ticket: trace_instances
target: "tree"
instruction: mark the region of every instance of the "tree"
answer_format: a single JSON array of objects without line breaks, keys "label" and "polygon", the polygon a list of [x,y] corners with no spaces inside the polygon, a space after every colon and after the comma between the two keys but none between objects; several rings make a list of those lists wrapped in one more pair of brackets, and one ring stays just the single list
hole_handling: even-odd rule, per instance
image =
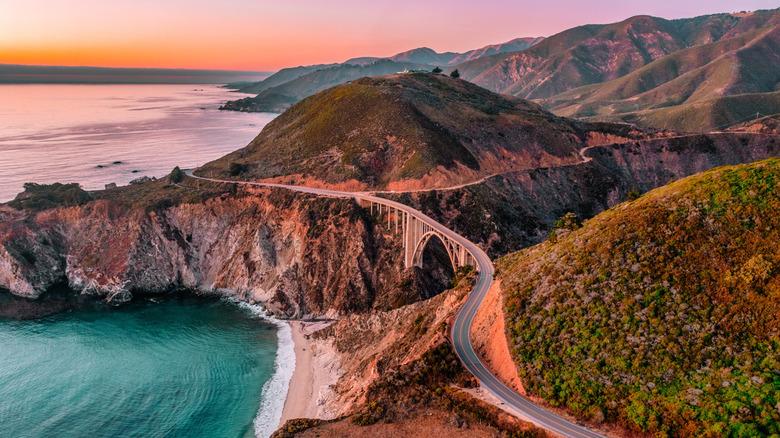
[{"label": "tree", "polygon": [[235,176],[239,175],[240,173],[244,171],[244,165],[240,163],[235,162],[231,162],[229,166],[229,171],[230,175]]},{"label": "tree", "polygon": [[169,179],[171,183],[178,183],[183,179],[184,175],[184,174],[178,166],[176,166],[172,171],[170,174]]},{"label": "tree", "polygon": [[442,73],[442,69],[440,67],[436,66],[432,71],[432,73],[437,74],[438,74]]},{"label": "tree", "polygon": [[457,68],[450,73],[450,76],[453,78],[459,78],[460,76],[460,74]]}]

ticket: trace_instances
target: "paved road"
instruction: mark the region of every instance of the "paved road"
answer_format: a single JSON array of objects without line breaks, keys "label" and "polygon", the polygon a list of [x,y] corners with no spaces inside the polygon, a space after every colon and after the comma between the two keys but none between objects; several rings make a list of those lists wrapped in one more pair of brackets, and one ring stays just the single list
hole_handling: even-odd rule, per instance
[{"label": "paved road", "polygon": [[465,247],[476,259],[478,274],[475,286],[456,317],[452,332],[452,339],[456,353],[466,367],[480,381],[480,386],[509,407],[515,410],[519,416],[528,420],[541,427],[566,437],[577,438],[603,438],[603,436],[560,417],[536,405],[526,398],[516,393],[493,376],[478,358],[471,344],[469,330],[476,313],[491,285],[494,271],[493,263],[484,251],[465,238],[413,208],[397,202],[363,193],[346,192],[280,184],[230,181],[194,176],[193,169],[184,170],[188,176],[204,180],[225,183],[234,183],[257,186],[282,188],[300,192],[339,198],[353,198],[359,200],[369,200],[391,206],[412,215]]}]

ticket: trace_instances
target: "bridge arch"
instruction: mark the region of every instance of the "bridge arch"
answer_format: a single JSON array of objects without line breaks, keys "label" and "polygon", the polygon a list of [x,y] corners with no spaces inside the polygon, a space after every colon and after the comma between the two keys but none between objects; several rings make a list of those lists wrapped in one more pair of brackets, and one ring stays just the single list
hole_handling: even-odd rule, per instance
[{"label": "bridge arch", "polygon": [[415,247],[412,258],[412,265],[422,268],[423,266],[423,254],[425,249],[432,238],[437,238],[442,244],[446,250],[452,266],[453,272],[457,272],[457,270],[460,265],[458,258],[458,255],[455,248],[449,242],[447,238],[434,231],[430,231],[421,236]]}]

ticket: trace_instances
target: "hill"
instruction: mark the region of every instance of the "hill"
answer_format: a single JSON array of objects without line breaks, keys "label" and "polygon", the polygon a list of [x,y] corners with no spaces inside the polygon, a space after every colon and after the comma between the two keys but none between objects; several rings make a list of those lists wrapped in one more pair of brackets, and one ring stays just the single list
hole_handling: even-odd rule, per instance
[{"label": "hill", "polygon": [[548,242],[501,259],[498,265],[504,290],[509,343],[527,392],[545,398],[552,406],[565,405],[578,415],[597,421],[617,422],[630,429],[665,436],[769,436],[780,432],[778,386],[780,382],[780,277],[776,274],[780,256],[778,249],[780,160],[770,159],[752,164],[719,168],[672,183],[598,215],[578,229],[576,222],[563,226]]},{"label": "hill", "polygon": [[736,132],[743,132],[776,135],[780,134],[780,115],[774,115],[761,118],[760,119],[742,123],[734,126],[729,129],[729,131]]},{"label": "hill", "polygon": [[494,55],[458,65],[461,76],[493,91],[530,99],[545,99],[581,86],[614,80],[679,50],[737,36],[750,31],[775,25],[780,15],[780,11],[774,10],[742,15],[720,14],[687,19],[671,20],[647,16],[636,16],[615,24],[581,26],[559,33],[524,51]]},{"label": "hill", "polygon": [[[406,70],[429,69],[428,65],[408,62],[401,62],[384,59],[380,59],[365,65],[338,65],[314,70],[278,85],[269,87],[259,92],[257,96],[227,102],[219,109],[253,112],[282,112],[302,99],[336,85],[367,76],[379,76],[397,73]],[[248,87],[238,91],[248,90]]]},{"label": "hill", "polygon": [[[602,120],[639,122],[662,128],[680,130],[701,130],[716,129],[721,125],[730,124],[737,120],[744,120],[745,114],[735,107],[735,102],[723,99],[724,96],[743,96],[740,100],[750,116],[750,106],[754,116],[757,110],[767,114],[780,112],[777,99],[770,94],[778,90],[780,78],[780,16],[776,24],[672,53],[617,79],[604,83],[577,88],[539,102],[561,115]],[[699,113],[698,120],[679,116],[692,110]]]},{"label": "hill", "polygon": [[311,184],[351,184],[351,188],[385,188],[391,190],[442,187],[471,181],[494,173],[579,162],[579,152],[595,132],[602,136],[619,135],[644,138],[646,133],[615,125],[589,125],[557,117],[533,103],[493,93],[466,81],[435,74],[403,74],[383,77],[364,78],[331,88],[298,103],[274,120],[246,147],[206,165],[203,171],[224,177],[264,179],[285,176],[284,181]]},{"label": "hill", "polygon": [[339,64],[317,64],[319,65],[304,66],[285,68],[273,74],[261,81],[257,82],[236,82],[227,84],[227,88],[231,88],[242,93],[257,94],[269,88],[288,82],[306,74],[320,70],[333,67]]},{"label": "hill", "polygon": [[461,53],[451,52],[439,53],[426,47],[409,50],[387,58],[375,57],[363,57],[350,59],[343,63],[297,67],[284,69],[261,82],[233,84],[229,86],[245,93],[257,93],[259,96],[229,102],[222,107],[227,110],[280,112],[304,98],[326,89],[361,77],[387,75],[403,71],[420,69],[431,70],[436,66],[447,66],[493,54],[526,49],[543,40],[540,36],[535,38],[519,38],[503,43],[491,45]]}]

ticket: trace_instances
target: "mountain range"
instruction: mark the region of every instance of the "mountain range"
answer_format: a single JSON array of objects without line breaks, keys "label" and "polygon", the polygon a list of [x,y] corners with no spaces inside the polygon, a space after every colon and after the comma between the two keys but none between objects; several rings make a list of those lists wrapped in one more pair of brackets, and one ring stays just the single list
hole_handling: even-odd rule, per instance
[{"label": "mountain range", "polygon": [[286,69],[262,82],[239,88],[243,92],[261,93],[256,97],[228,103],[223,108],[248,111],[281,111],[301,99],[332,86],[364,76],[381,75],[409,69],[443,67],[446,74],[458,69],[462,78],[495,92],[532,100],[559,115],[598,121],[628,122],[649,127],[682,131],[718,130],[756,117],[780,113],[780,9],[733,14],[718,14],[675,20],[646,16],[635,16],[618,23],[579,26],[546,38],[523,38],[461,54],[435,52],[427,48],[416,49],[387,58],[355,58],[345,63]]},{"label": "mountain range", "polygon": [[243,82],[227,84],[241,93],[259,94],[253,98],[246,98],[224,104],[223,109],[243,111],[260,111],[281,112],[294,103],[325,89],[362,77],[386,75],[408,70],[431,70],[437,66],[444,67],[475,59],[493,54],[526,49],[543,40],[540,36],[536,38],[518,38],[504,43],[491,45],[461,53],[452,52],[438,53],[426,47],[406,51],[387,58],[373,57],[353,58],[342,63],[305,66],[283,69],[263,81],[250,83]]}]

